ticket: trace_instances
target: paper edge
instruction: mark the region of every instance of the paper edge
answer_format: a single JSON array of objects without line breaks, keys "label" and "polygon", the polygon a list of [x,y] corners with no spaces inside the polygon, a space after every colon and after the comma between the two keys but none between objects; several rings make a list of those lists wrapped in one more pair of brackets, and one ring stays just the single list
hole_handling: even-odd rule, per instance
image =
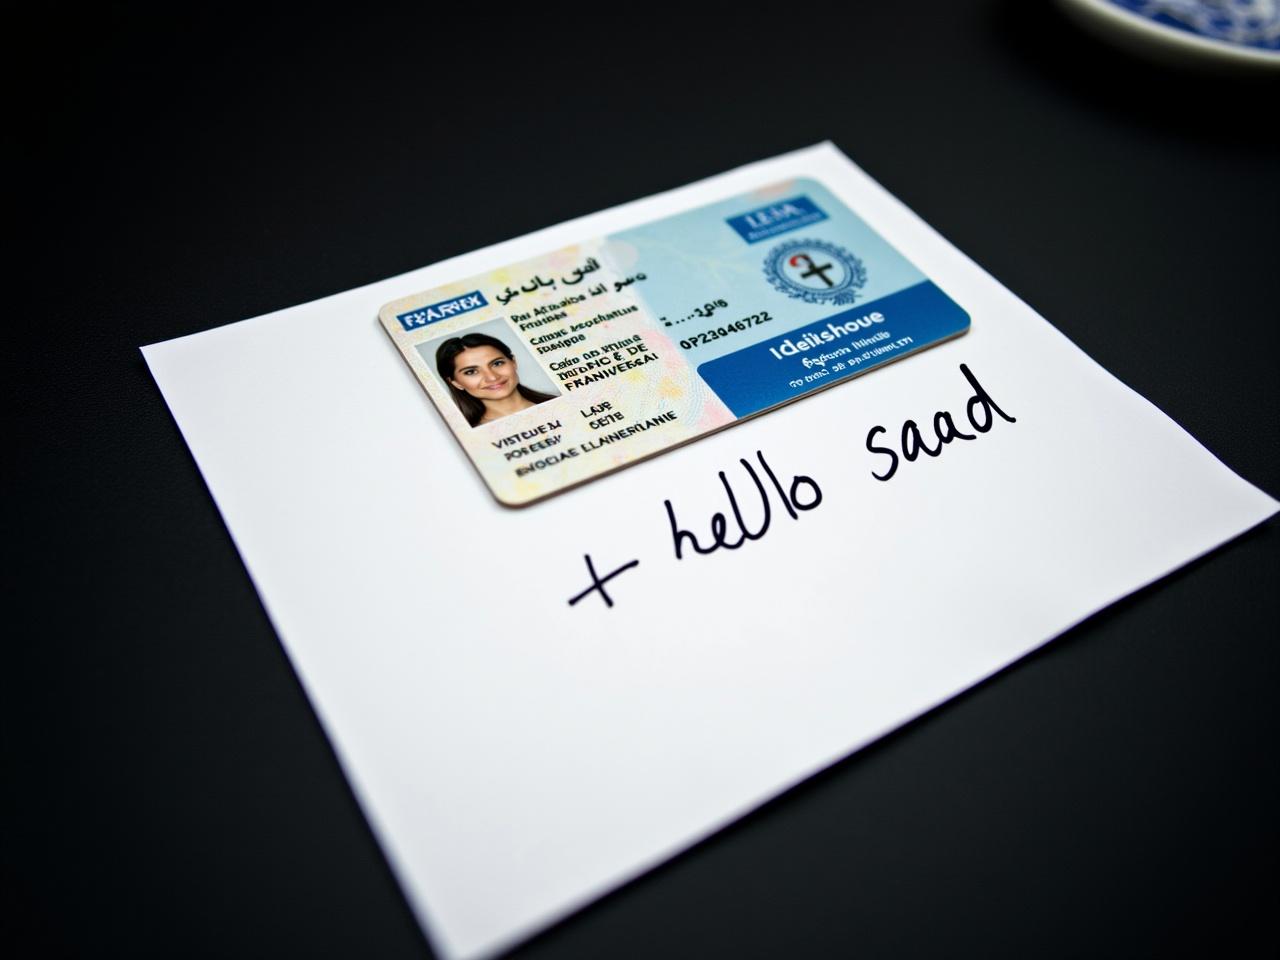
[{"label": "paper edge", "polygon": [[[752,171],[806,156],[830,156],[856,166],[831,140],[824,141],[773,156],[750,161],[692,182],[630,200],[541,228],[396,274],[261,314],[140,346],[144,356],[150,351],[190,339],[218,333],[244,324],[267,320],[303,307],[312,307],[333,299],[358,293],[380,285],[408,279],[428,271],[453,273],[457,269],[479,272],[463,265],[468,261],[499,256],[503,250],[516,244],[545,239],[549,245],[566,245],[571,242],[559,239],[557,235],[562,232],[583,231],[582,236],[591,235],[584,230],[600,219],[633,213],[660,199],[675,199],[684,192],[697,192],[709,183],[747,174]],[[609,228],[615,231],[645,224],[646,220],[637,218],[631,225]],[[411,293],[431,287],[429,282],[420,287],[414,287]],[[731,189],[725,196],[734,195]]]}]

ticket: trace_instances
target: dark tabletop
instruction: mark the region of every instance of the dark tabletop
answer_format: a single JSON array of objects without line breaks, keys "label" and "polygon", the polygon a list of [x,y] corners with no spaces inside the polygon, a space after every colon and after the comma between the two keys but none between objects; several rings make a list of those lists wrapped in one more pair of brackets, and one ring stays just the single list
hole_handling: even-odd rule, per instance
[{"label": "dark tabletop", "polygon": [[[422,11],[415,18],[244,14],[58,13],[8,36],[36,65],[10,79],[11,132],[18,132],[13,290],[26,306],[8,316],[6,353],[18,455],[9,465],[9,586],[17,613],[6,677],[4,869],[20,931],[37,936],[44,956],[430,956],[137,347],[310,300],[828,138],[933,226],[1249,481],[1280,494],[1277,346],[1280,198],[1276,83],[1150,67],[1084,35],[1038,4],[938,2],[732,13],[696,29],[679,14],[581,6],[513,22],[491,9],[465,27]],[[1274,954],[1279,945],[1277,860],[1278,533],[1271,522],[1101,613],[1043,649],[527,944],[516,956],[553,958],[831,955],[1035,957]]]}]

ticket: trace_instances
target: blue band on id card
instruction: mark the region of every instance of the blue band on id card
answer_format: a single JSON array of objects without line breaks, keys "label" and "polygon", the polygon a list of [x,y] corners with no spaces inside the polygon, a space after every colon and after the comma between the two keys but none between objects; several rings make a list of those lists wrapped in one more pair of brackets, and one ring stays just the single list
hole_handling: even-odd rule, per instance
[{"label": "blue band on id card", "polygon": [[943,342],[969,330],[969,314],[817,181],[803,177],[539,256],[386,304],[379,319],[495,496],[509,506],[528,504]]}]

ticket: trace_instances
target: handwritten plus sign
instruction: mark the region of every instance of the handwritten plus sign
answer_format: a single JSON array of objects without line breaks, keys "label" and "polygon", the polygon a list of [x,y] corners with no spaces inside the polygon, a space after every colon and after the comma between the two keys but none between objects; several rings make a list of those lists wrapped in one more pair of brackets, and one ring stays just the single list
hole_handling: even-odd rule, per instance
[{"label": "handwritten plus sign", "polygon": [[606,583],[623,572],[638,565],[640,560],[633,560],[617,568],[602,578],[597,574],[590,555],[588,554],[583,556],[587,567],[593,581],[592,585],[567,601],[569,605],[573,606],[592,592],[598,590],[606,605],[611,608],[614,604],[612,599],[604,588]]}]

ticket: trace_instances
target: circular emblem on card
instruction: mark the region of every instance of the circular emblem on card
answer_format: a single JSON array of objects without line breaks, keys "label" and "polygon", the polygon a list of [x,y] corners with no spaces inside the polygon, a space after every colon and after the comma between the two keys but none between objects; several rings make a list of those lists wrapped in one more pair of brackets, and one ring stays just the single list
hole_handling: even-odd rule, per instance
[{"label": "circular emblem on card", "polygon": [[770,284],[787,296],[813,303],[841,305],[853,303],[866,282],[866,270],[861,260],[839,246],[825,241],[800,239],[789,241],[773,248],[766,257],[763,269]]}]

